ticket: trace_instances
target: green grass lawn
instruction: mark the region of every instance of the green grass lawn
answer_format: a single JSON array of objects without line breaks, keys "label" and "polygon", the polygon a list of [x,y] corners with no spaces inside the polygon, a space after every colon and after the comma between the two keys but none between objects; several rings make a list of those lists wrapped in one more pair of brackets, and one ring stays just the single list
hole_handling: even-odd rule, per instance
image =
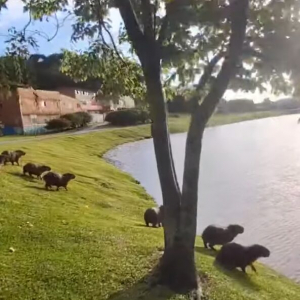
[{"label": "green grass lawn", "polygon": [[[148,275],[160,256],[160,250],[163,246],[163,229],[147,229],[143,223],[143,213],[146,208],[153,206],[153,201],[134,179],[106,162],[102,157],[105,152],[120,144],[141,139],[150,135],[149,125],[92,133],[79,136],[63,136],[40,141],[30,141],[18,143],[14,145],[0,145],[0,151],[17,148],[27,152],[22,164],[29,161],[48,164],[57,172],[73,172],[78,177],[69,184],[69,191],[46,191],[41,181],[21,176],[22,167],[4,166],[0,172],[0,299],[11,300],[53,299],[57,300],[108,299],[112,300],[137,299],[153,300],[164,299],[186,299],[161,288],[149,289]],[[268,269],[259,265],[259,274],[246,276],[240,273],[225,273],[214,266],[212,253],[203,250],[201,241],[198,241],[196,251],[199,270],[203,283],[204,293],[209,300],[237,299],[254,300],[298,300],[300,293],[300,286]],[[177,118],[172,118],[170,124],[172,132],[178,132],[176,125]]]}]

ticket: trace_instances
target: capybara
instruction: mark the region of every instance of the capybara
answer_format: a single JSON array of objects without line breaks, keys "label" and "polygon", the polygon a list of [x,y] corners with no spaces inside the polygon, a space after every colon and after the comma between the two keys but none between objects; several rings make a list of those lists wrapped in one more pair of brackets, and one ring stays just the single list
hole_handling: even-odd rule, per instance
[{"label": "capybara", "polygon": [[49,172],[44,175],[43,174],[43,179],[45,182],[45,187],[47,190],[53,186],[56,186],[58,191],[60,187],[64,187],[67,191],[67,186],[70,180],[75,179],[76,176],[74,174],[68,173],[62,175],[54,172]]},{"label": "capybara", "polygon": [[256,260],[262,257],[270,257],[270,251],[263,246],[257,244],[247,247],[241,245],[236,243],[229,243],[224,245],[218,253],[216,257],[216,261],[223,266],[228,269],[232,270],[236,268],[241,268],[244,273],[246,273],[246,267],[249,266],[251,267],[253,271],[257,272],[253,264]]},{"label": "capybara", "polygon": [[150,223],[154,227],[159,227],[163,225],[163,206],[161,206],[158,208],[156,207],[147,209],[144,214],[144,219],[147,227]]},{"label": "capybara", "polygon": [[244,228],[242,226],[238,225],[230,225],[226,228],[223,228],[212,225],[210,225],[204,229],[203,234],[202,232],[202,237],[205,248],[208,248],[208,246],[213,250],[215,250],[214,246],[217,245],[223,245],[232,242],[234,239],[238,234],[242,234],[244,232]]},{"label": "capybara", "polygon": [[25,176],[27,172],[32,178],[32,175],[36,175],[37,177],[37,178],[41,179],[41,175],[45,172],[50,171],[51,169],[49,166],[37,164],[31,163],[27,163],[23,168],[23,173]]},{"label": "capybara", "polygon": [[6,160],[4,164],[8,163],[9,161],[13,166],[16,162],[18,166],[19,165],[19,161],[21,157],[26,155],[26,152],[25,152],[21,150],[18,150],[14,151],[4,151],[0,154],[6,157]]}]

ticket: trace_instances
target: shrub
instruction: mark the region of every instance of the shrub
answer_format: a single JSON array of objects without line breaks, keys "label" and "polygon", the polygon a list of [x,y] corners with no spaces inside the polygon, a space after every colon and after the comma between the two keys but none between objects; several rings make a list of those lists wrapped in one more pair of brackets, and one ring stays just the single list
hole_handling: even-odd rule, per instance
[{"label": "shrub", "polygon": [[60,117],[63,119],[65,119],[71,122],[71,127],[74,128],[75,128],[80,126],[80,117],[77,115],[73,113],[69,113],[71,114],[66,114]]},{"label": "shrub", "polygon": [[150,121],[149,112],[145,111],[146,110],[131,109],[128,109],[124,110],[120,110],[111,112],[106,115],[105,120],[113,125],[123,126],[130,125],[135,125],[141,123],[146,123]]},{"label": "shrub", "polygon": [[85,112],[78,112],[76,113],[75,113],[80,120],[80,126],[85,126],[92,121],[92,117],[89,113]]},{"label": "shrub", "polygon": [[44,127],[48,130],[57,130],[59,131],[67,129],[72,127],[72,125],[70,121],[66,119],[62,118],[57,118],[59,119],[53,119],[48,121],[46,126]]},{"label": "shrub", "polygon": [[77,113],[72,113],[61,116],[61,118],[69,120],[71,123],[72,128],[76,128],[85,126],[92,121],[92,117],[89,113],[85,112],[75,112]]}]

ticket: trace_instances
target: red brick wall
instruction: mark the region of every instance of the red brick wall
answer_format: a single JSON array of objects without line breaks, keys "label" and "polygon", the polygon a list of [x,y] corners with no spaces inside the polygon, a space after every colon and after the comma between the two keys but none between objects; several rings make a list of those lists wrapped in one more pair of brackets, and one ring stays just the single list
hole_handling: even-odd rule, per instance
[{"label": "red brick wall", "polygon": [[17,94],[13,93],[10,97],[6,99],[1,99],[0,97],[0,120],[2,123],[4,125],[12,127],[17,127],[21,128],[22,126],[22,121],[19,103]]},{"label": "red brick wall", "polygon": [[61,113],[62,115],[76,112],[83,111],[81,103],[77,100],[73,98],[61,94],[60,97],[60,103]]}]

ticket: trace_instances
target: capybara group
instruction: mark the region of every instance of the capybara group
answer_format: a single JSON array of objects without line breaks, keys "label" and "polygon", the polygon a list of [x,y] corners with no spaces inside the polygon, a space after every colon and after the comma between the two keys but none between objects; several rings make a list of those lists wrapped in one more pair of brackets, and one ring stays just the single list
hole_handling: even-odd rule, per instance
[{"label": "capybara group", "polygon": [[233,241],[235,237],[239,234],[241,234],[244,232],[244,228],[242,226],[238,225],[230,225],[226,228],[223,228],[212,225],[206,227],[202,233],[202,237],[205,248],[209,248],[208,247],[215,251],[214,245],[224,245]]},{"label": "capybara group", "polygon": [[49,166],[37,164],[31,163],[27,163],[23,168],[23,173],[24,175],[29,174],[29,176],[36,175],[37,177],[37,178],[41,179],[41,175],[45,172],[50,171],[51,169]]},{"label": "capybara group", "polygon": [[256,272],[256,268],[252,264],[258,259],[264,257],[270,257],[270,251],[263,246],[257,244],[247,247],[241,245],[236,243],[230,243],[225,245],[224,245],[218,253],[216,257],[216,261],[221,265],[230,270],[237,268],[241,268],[244,273],[246,273],[246,267],[249,266]]},{"label": "capybara group", "polygon": [[9,162],[13,165],[15,164],[13,163],[17,163],[17,165],[19,165],[19,161],[21,157],[26,155],[26,152],[25,152],[21,150],[18,150],[14,151],[4,151],[0,154],[5,157],[5,160],[4,165]]},{"label": "capybara group", "polygon": [[159,206],[161,207],[156,207],[147,209],[144,214],[144,218],[146,226],[149,226],[151,223],[153,227],[159,227],[163,225],[163,206]]},{"label": "capybara group", "polygon": [[63,174],[63,175],[53,172],[47,172],[43,177],[44,182],[45,180],[45,187],[47,190],[53,186],[56,186],[58,191],[60,187],[64,187],[67,191],[67,186],[70,180],[75,179],[75,175],[70,173]]}]

